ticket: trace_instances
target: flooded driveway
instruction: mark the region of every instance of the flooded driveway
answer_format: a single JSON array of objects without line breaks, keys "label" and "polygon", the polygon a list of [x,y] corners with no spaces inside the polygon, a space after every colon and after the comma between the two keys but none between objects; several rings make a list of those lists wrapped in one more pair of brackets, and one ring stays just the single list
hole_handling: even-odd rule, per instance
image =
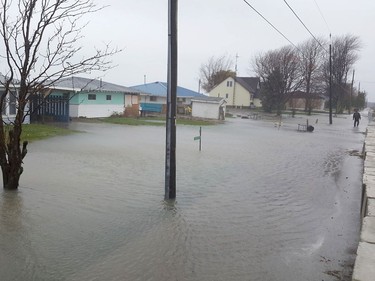
[{"label": "flooded driveway", "polygon": [[297,132],[297,124],[306,122],[303,118],[285,119],[279,129],[271,122],[260,120],[230,119],[223,125],[203,127],[201,153],[194,138],[199,132],[199,126],[177,126],[177,199],[174,204],[164,202],[164,169],[165,129],[161,127],[138,127],[102,124],[72,123],[71,127],[84,132],[32,143],[25,161],[25,169],[18,192],[0,192],[0,280],[9,280],[197,280],[266,280],[310,281],[349,280],[359,236],[362,159],[356,155],[363,147],[365,124],[353,129],[351,118],[333,118],[334,125],[328,125],[328,116],[310,118],[315,128],[313,133]]}]

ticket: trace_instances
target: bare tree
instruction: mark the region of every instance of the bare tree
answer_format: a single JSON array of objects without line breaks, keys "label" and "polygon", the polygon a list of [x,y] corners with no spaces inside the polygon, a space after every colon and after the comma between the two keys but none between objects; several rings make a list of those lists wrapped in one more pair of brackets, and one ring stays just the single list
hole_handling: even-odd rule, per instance
[{"label": "bare tree", "polygon": [[[332,91],[333,103],[336,108],[336,113],[342,112],[344,108],[348,106],[345,102],[349,100],[347,96],[350,95],[350,87],[348,81],[348,74],[350,70],[352,70],[359,57],[358,53],[361,47],[361,45],[359,37],[352,35],[347,35],[334,38],[332,42]],[[327,61],[325,67],[325,80],[328,86],[329,76],[329,65]]]},{"label": "bare tree", "polygon": [[202,87],[206,92],[210,92],[213,88],[226,79],[226,78],[235,76],[235,72],[231,70],[233,65],[233,61],[226,55],[219,57],[213,57],[215,56],[210,57],[207,63],[201,65],[200,72],[200,78]]},{"label": "bare tree", "polygon": [[313,107],[313,95],[314,95],[323,91],[322,84],[322,68],[324,60],[325,48],[323,39],[310,39],[300,44],[298,49],[300,50],[299,54],[301,78],[302,78],[302,87],[306,95],[305,109],[310,115]]},{"label": "bare tree", "polygon": [[286,103],[290,97],[290,93],[298,89],[301,84],[301,79],[299,71],[299,58],[294,48],[290,46],[286,46],[276,50],[270,51],[266,53],[256,56],[253,62],[253,70],[260,78],[262,83],[261,92],[262,106],[268,111],[277,110],[277,114],[280,115],[285,106]]},{"label": "bare tree", "polygon": [[27,152],[27,141],[24,141],[21,149],[21,142],[22,124],[29,113],[28,104],[31,96],[43,92],[56,82],[65,77],[81,73],[85,73],[97,70],[106,70],[111,68],[110,56],[121,50],[111,49],[107,44],[103,50],[95,49],[92,55],[84,56],[82,47],[77,45],[82,36],[82,31],[85,25],[80,23],[84,16],[100,10],[104,7],[98,7],[90,0],[23,0],[15,1],[1,0],[0,11],[0,32],[3,48],[0,58],[2,68],[6,68],[6,72],[1,82],[0,108],[5,109],[13,99],[16,106],[16,118],[5,120],[1,114],[0,121],[0,165],[2,170],[3,184],[4,189],[18,189],[19,180],[23,170],[22,164]]}]

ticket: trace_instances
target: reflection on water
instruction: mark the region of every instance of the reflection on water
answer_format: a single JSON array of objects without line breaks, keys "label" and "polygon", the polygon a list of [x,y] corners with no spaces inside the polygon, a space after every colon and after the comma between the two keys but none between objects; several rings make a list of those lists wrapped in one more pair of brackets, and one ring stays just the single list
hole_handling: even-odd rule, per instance
[{"label": "reflection on water", "polygon": [[177,201],[164,202],[164,129],[156,127],[135,127],[100,124],[71,124],[84,133],[33,143],[30,147],[19,192],[3,192],[0,201],[0,280],[281,280],[336,280],[325,272],[336,270],[342,274],[342,280],[349,280],[350,268],[343,267],[341,263],[352,263],[358,235],[359,217],[361,158],[348,155],[349,150],[361,149],[364,136],[351,129],[351,120],[336,120],[334,127],[319,123],[312,134],[296,132],[296,123],[302,121],[292,119],[283,123],[279,131],[265,121],[234,119],[223,125],[203,128],[203,150],[199,153],[197,142],[192,141],[199,129],[191,126],[179,126],[177,130]]}]

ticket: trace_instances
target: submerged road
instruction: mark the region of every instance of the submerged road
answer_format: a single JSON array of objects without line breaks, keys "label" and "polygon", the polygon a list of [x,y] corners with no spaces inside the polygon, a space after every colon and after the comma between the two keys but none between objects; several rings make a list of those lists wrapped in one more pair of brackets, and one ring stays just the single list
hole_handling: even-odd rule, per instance
[{"label": "submerged road", "polygon": [[284,118],[280,129],[267,120],[230,119],[221,125],[203,127],[201,153],[194,138],[198,134],[199,126],[177,126],[177,199],[175,203],[164,203],[164,163],[165,129],[158,127],[137,127],[103,124],[72,123],[71,127],[85,132],[32,143],[25,161],[25,169],[18,192],[2,192],[0,198],[0,280],[240,280],[262,280],[317,281],[350,280],[359,237],[361,186],[363,159],[359,157],[362,149],[366,124],[353,129],[351,118],[344,116],[333,120],[334,124],[329,126],[327,116],[314,116],[309,122],[314,124],[315,130],[311,133],[297,131],[297,124],[306,122],[306,118]]}]

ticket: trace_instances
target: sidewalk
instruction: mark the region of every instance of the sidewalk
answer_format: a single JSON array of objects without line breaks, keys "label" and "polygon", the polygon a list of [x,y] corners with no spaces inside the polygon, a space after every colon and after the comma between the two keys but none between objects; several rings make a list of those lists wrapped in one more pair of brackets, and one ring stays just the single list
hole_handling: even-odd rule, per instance
[{"label": "sidewalk", "polygon": [[352,280],[355,281],[371,281],[375,280],[375,204],[375,123],[369,123],[366,136],[364,147],[365,160],[364,161],[363,186],[362,206],[361,208],[362,226],[359,245],[357,252],[357,257],[355,263]]}]

